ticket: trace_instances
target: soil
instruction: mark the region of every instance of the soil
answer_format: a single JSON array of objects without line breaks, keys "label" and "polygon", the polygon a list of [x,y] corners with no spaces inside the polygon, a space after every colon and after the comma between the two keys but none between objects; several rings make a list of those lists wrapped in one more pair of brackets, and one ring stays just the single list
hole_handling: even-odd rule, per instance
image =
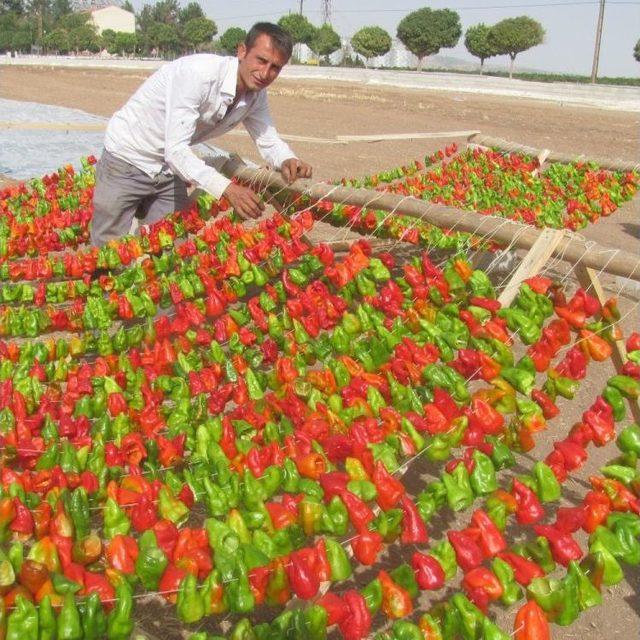
[{"label": "soil", "polygon": [[[640,121],[638,114],[565,106],[533,100],[428,91],[353,86],[346,83],[296,82],[279,80],[269,93],[274,120],[283,134],[330,139],[347,134],[414,133],[432,131],[476,130],[512,141],[561,152],[637,160],[640,146],[637,134]],[[144,72],[68,69],[4,67],[0,69],[0,97],[72,107],[107,117],[122,105],[148,74]],[[421,158],[453,141],[447,138],[435,140],[409,140],[337,145],[306,142],[290,143],[299,155],[313,164],[316,178],[325,179],[370,174]],[[638,597],[640,593],[640,570],[627,566],[623,583],[603,590],[604,604],[582,614],[576,623],[567,628],[553,627],[554,640],[632,639],[640,637]],[[610,362],[594,364],[574,401],[560,401],[561,416],[553,422],[553,427],[536,438],[536,449],[518,459],[530,469],[534,460],[543,458],[550,450],[552,441],[567,431],[602,388],[607,377],[615,373]],[[612,247],[638,253],[640,230],[638,197],[612,216],[584,230],[584,235]],[[149,638],[180,638],[173,614],[163,616],[163,604],[147,601],[137,606],[137,631]],[[612,446],[592,451],[589,462],[565,487],[563,505],[575,504],[588,490],[587,478],[616,453]],[[620,304],[625,316],[623,327],[625,333],[640,327],[637,289],[620,294]],[[413,493],[422,489],[436,467],[423,461],[412,466],[404,480]],[[250,140],[236,135],[214,143],[259,162]],[[430,532],[432,540],[439,540],[448,527],[467,525],[467,512],[462,517],[436,521]],[[390,552],[393,566],[412,552],[394,545]],[[603,276],[602,281],[608,295],[617,294],[620,282]],[[504,629],[512,629],[513,611],[497,614]],[[215,624],[204,623],[200,628],[215,633]],[[424,598],[420,605],[423,610],[434,602]],[[566,267],[556,275],[567,276]],[[579,538],[584,549],[586,539]]]}]

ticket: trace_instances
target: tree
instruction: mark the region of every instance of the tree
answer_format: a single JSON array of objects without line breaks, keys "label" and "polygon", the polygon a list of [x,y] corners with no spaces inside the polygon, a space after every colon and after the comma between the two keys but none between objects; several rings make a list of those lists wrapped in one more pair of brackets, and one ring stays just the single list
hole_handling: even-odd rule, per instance
[{"label": "tree", "polygon": [[295,44],[305,44],[309,45],[315,35],[317,30],[308,20],[305,16],[296,13],[282,16],[278,22],[279,26],[290,34]]},{"label": "tree", "polygon": [[70,47],[77,52],[87,50],[92,52],[96,52],[100,50],[100,40],[96,33],[95,28],[88,24],[73,28],[69,32],[69,39]]},{"label": "tree", "polygon": [[177,0],[161,0],[152,6],[152,11],[153,19],[157,22],[168,24],[177,24],[180,10]]},{"label": "tree", "polygon": [[515,58],[518,54],[542,43],[544,39],[545,32],[541,24],[528,16],[521,16],[514,18],[510,18],[503,20],[492,27],[488,37],[489,41],[496,51],[496,55],[510,55],[510,66],[509,77],[512,78]]},{"label": "tree", "polygon": [[51,4],[51,9],[50,13],[53,24],[55,24],[64,16],[71,14],[73,10],[69,1],[70,0],[54,0]]},{"label": "tree", "polygon": [[191,20],[197,18],[202,18],[206,17],[200,5],[196,2],[190,2],[187,6],[179,10],[178,18],[180,25],[185,25]]},{"label": "tree", "polygon": [[239,27],[231,27],[225,31],[220,38],[220,45],[224,51],[225,51],[229,54],[233,54],[236,52],[238,45],[245,41],[246,35],[245,30]]},{"label": "tree", "polygon": [[88,12],[77,12],[64,15],[58,21],[56,26],[70,31],[76,28],[87,25],[90,15]]},{"label": "tree", "polygon": [[480,59],[480,74],[483,74],[483,67],[485,59],[496,55],[497,53],[494,47],[488,38],[491,27],[481,23],[468,28],[465,34],[464,44],[470,54]]},{"label": "tree", "polygon": [[11,39],[11,48],[16,51],[24,52],[30,50],[31,45],[33,44],[33,40],[31,31],[26,29],[21,29],[14,33]]},{"label": "tree", "polygon": [[130,0],[125,0],[125,1],[122,5],[122,9],[131,13],[135,14],[135,10]]},{"label": "tree", "polygon": [[116,52],[122,55],[131,54],[135,53],[138,43],[138,39],[136,33],[124,32],[116,32],[114,44],[114,48]]},{"label": "tree", "polygon": [[57,28],[45,35],[43,39],[43,44],[46,49],[50,51],[54,51],[60,54],[65,54],[69,52],[70,48],[70,44],[68,32],[65,29]]},{"label": "tree", "polygon": [[24,12],[25,8],[23,4],[22,0],[0,0],[0,15],[11,13],[13,14],[20,15]]},{"label": "tree", "polygon": [[634,57],[636,60],[636,61],[640,62],[640,41],[639,39],[635,46],[634,51]]},{"label": "tree", "polygon": [[434,10],[423,8],[409,14],[402,19],[397,28],[397,36],[409,51],[418,57],[417,70],[422,70],[423,57],[437,54],[441,48],[455,47],[462,33],[459,16],[456,12],[448,9]]},{"label": "tree", "polygon": [[198,17],[190,20],[184,25],[183,34],[184,39],[194,50],[201,44],[211,41],[213,37],[217,32],[217,25],[211,20],[204,17]]},{"label": "tree", "polygon": [[313,52],[319,56],[328,56],[340,49],[341,45],[340,37],[329,24],[326,23],[317,29],[314,36],[308,45]]},{"label": "tree", "polygon": [[158,22],[153,22],[147,31],[146,36],[148,46],[155,48],[159,51],[161,55],[167,53],[176,51],[180,45],[180,41],[177,30],[175,25]]},{"label": "tree", "polygon": [[113,54],[118,52],[115,46],[116,31],[112,29],[105,29],[100,35],[102,47],[106,49],[109,53]]},{"label": "tree", "polygon": [[384,55],[390,51],[392,42],[391,38],[387,31],[377,26],[369,26],[361,29],[355,33],[351,40],[351,44],[354,50],[368,61],[370,58]]}]

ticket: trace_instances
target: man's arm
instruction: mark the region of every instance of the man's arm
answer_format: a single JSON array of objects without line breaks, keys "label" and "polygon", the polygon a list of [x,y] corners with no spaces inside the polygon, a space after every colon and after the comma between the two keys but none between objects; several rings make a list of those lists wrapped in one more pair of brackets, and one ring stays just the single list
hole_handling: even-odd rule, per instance
[{"label": "man's arm", "polygon": [[193,74],[188,77],[171,80],[167,88],[165,126],[165,160],[174,173],[187,182],[196,185],[218,198],[225,196],[239,215],[245,218],[254,218],[260,215],[264,207],[258,196],[249,188],[232,182],[195,155],[190,146],[196,127],[199,116],[198,108],[204,96],[205,83]]},{"label": "man's arm", "polygon": [[257,96],[256,103],[250,113],[244,120],[244,125],[254,141],[262,157],[274,168],[281,171],[286,182],[291,183],[298,177],[311,177],[312,170],[309,164],[297,158],[291,149],[279,136],[272,122],[267,101],[266,93],[263,91]]}]

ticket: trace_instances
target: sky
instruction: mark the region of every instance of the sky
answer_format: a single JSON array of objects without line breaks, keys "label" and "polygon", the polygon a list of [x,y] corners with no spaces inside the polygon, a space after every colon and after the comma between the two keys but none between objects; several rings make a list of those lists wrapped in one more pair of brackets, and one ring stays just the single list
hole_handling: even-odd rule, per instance
[{"label": "sky", "polygon": [[[398,23],[408,12],[427,6],[433,9],[447,8],[457,11],[462,23],[463,35],[455,48],[441,50],[439,54],[478,62],[464,48],[464,32],[469,26],[482,22],[491,25],[505,18],[527,15],[539,21],[546,30],[544,44],[517,55],[516,65],[546,71],[590,75],[593,59],[599,0],[429,0],[397,0],[393,2],[386,0],[331,0],[331,24],[342,37],[350,37],[362,26],[377,25],[383,27],[394,37]],[[633,49],[640,36],[640,0],[606,0],[599,68],[599,76],[640,76],[640,63],[633,58]],[[299,0],[240,0],[224,3],[219,0],[198,0],[206,14],[216,22],[219,35],[232,26],[249,27],[257,20],[277,21],[283,14],[299,11]],[[303,12],[312,23],[319,25],[322,17],[322,0],[303,0]],[[492,58],[489,63],[508,63],[508,56]],[[133,4],[138,10],[144,1],[138,0]],[[183,6],[189,0],[182,0]]]}]

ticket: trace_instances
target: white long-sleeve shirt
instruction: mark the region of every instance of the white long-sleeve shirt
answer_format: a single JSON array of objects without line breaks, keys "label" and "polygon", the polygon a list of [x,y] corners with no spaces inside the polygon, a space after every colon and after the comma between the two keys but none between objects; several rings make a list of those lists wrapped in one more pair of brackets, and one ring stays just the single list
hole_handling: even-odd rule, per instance
[{"label": "white long-sleeve shirt", "polygon": [[266,90],[244,93],[230,110],[236,95],[238,58],[204,54],[198,54],[180,58],[163,66],[144,82],[124,106],[114,114],[108,124],[105,137],[105,149],[153,177],[166,170],[220,198],[230,181],[195,155],[190,146],[208,138],[221,136],[242,122],[254,141],[262,157],[274,168],[279,169],[283,161],[296,156],[277,134],[269,113]]}]

